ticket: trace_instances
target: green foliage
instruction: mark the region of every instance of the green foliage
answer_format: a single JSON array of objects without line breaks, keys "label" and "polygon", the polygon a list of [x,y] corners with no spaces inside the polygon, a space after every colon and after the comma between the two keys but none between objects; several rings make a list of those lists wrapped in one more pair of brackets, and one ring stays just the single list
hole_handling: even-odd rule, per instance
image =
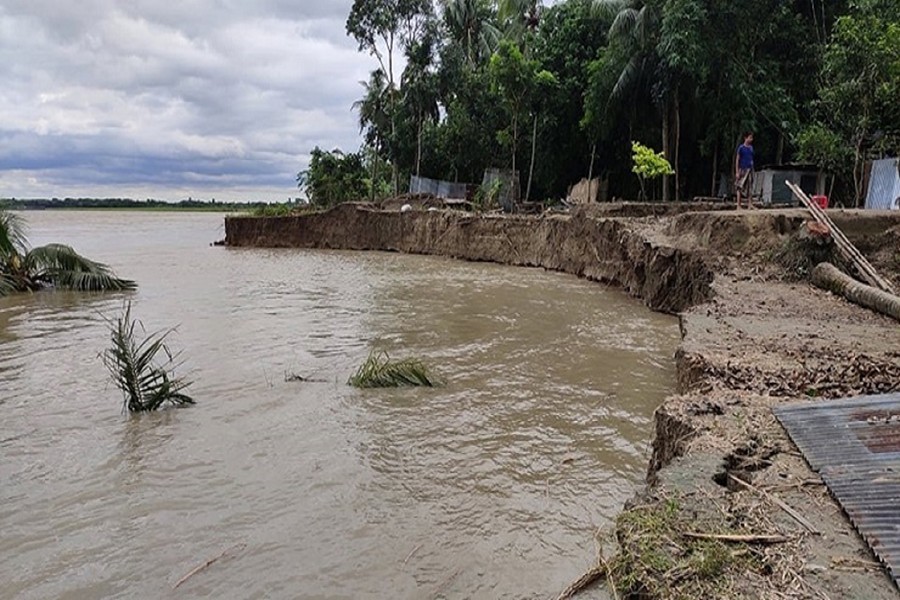
[{"label": "green foliage", "polygon": [[[839,175],[838,191],[854,187],[841,179],[862,183],[860,165],[870,158],[896,152],[900,118],[897,83],[898,0],[783,2],[779,0],[562,0],[548,6],[534,0],[442,0],[439,22],[419,0],[355,0],[347,31],[380,62],[357,106],[367,147],[386,160],[399,177],[418,172],[427,177],[477,183],[486,168],[521,164],[530,145],[534,164],[534,188],[540,196],[560,196],[592,167],[609,180],[611,193],[621,196],[636,191],[629,146],[630,140],[655,141],[672,167],[680,195],[710,194],[710,183],[729,170],[742,129],[754,129],[759,164],[807,157]],[[395,81],[390,56],[404,52],[406,71]],[[840,138],[840,147],[825,140],[816,124]]]},{"label": "green foliage", "polygon": [[497,179],[489,183],[484,183],[477,188],[474,199],[474,205],[477,211],[481,212],[496,209],[499,205],[499,200],[503,185],[501,180]]},{"label": "green foliage", "polygon": [[633,162],[632,171],[643,179],[651,179],[665,175],[669,175],[674,173],[672,168],[661,152],[655,152],[650,148],[637,142],[632,142]]},{"label": "green foliage", "polygon": [[497,133],[498,141],[511,152],[511,167],[513,172],[517,171],[516,160],[520,137],[520,126],[523,120],[537,113],[540,102],[546,96],[549,89],[556,84],[556,78],[551,72],[541,69],[539,61],[526,58],[517,45],[510,40],[502,40],[497,51],[491,58],[489,64],[490,79],[493,91],[501,98],[507,119],[508,125]]},{"label": "green foliage", "polygon": [[110,347],[103,353],[102,358],[114,384],[123,392],[124,408],[131,412],[142,412],[155,411],[167,404],[178,406],[194,404],[194,400],[183,391],[192,383],[175,375],[175,369],[180,366],[179,354],[173,354],[165,343],[165,339],[173,330],[151,333],[139,341],[138,333],[146,333],[142,324],[131,318],[131,304],[127,303],[123,314],[110,324]]},{"label": "green foliage", "polygon": [[360,50],[376,54],[381,52],[377,45],[383,40],[391,52],[397,37],[407,43],[415,39],[414,21],[421,16],[430,13],[430,3],[426,0],[354,0],[346,25],[347,32],[358,42]]},{"label": "green foliage", "polygon": [[420,360],[416,359],[392,360],[386,352],[379,352],[373,350],[365,361],[348,381],[349,385],[359,388],[373,388],[417,386],[434,387],[440,384],[439,380],[434,377]]},{"label": "green foliage", "polygon": [[312,213],[318,210],[307,203],[290,201],[292,202],[263,204],[254,208],[251,212],[251,216],[266,217],[273,217],[292,216]]},{"label": "green foliage", "polygon": [[361,152],[345,154],[339,150],[327,152],[317,147],[311,152],[309,168],[297,175],[298,186],[305,192],[310,203],[316,207],[327,208],[342,202],[364,200],[370,197],[373,185],[380,190],[387,170],[384,166],[374,172],[382,174],[382,180],[373,181],[367,163],[372,161],[381,162],[378,157]]},{"label": "green foliage", "polygon": [[632,140],[632,172],[638,176],[641,186],[641,198],[646,200],[645,181],[666,175],[672,175],[674,171],[669,163],[660,151],[658,154],[648,147]]},{"label": "green foliage", "polygon": [[116,277],[106,265],[85,258],[66,245],[52,244],[30,249],[27,242],[24,221],[20,216],[0,209],[0,296],[18,292],[34,291],[46,287],[79,291],[117,291],[134,289],[137,285],[133,281]]},{"label": "green foliage", "polygon": [[856,2],[850,13],[838,18],[823,57],[821,86],[819,90],[819,116],[825,127],[818,131],[808,132],[808,137],[814,133],[823,140],[822,130],[830,131],[828,159],[839,173],[852,173],[856,202],[861,201],[863,189],[863,166],[869,154],[878,156],[885,152],[900,150],[900,73],[900,3],[895,0]]},{"label": "green foliage", "polygon": [[852,161],[852,152],[838,133],[819,123],[814,123],[803,130],[797,138],[798,155],[801,160],[814,164],[823,170],[835,173],[846,173],[848,164]]},{"label": "green foliage", "polygon": [[451,40],[461,48],[470,67],[482,64],[494,51],[503,35],[493,20],[494,16],[491,3],[487,0],[445,0],[443,17],[445,26]]}]

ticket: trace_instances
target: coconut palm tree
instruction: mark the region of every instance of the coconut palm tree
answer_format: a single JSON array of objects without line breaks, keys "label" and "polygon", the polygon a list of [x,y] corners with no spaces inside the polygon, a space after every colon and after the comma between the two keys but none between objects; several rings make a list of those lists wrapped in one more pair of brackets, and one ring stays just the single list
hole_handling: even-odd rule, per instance
[{"label": "coconut palm tree", "polygon": [[539,26],[543,6],[539,0],[498,0],[498,16],[506,25],[507,36],[520,43],[524,40],[527,33],[534,33]]},{"label": "coconut palm tree", "polygon": [[372,171],[371,202],[375,200],[378,163],[378,158],[383,150],[386,137],[390,135],[391,128],[390,101],[389,96],[394,92],[389,88],[386,76],[380,68],[371,72],[369,81],[359,81],[365,91],[363,98],[353,103],[353,110],[358,111],[358,121],[360,133],[364,133],[366,143],[373,149]]},{"label": "coconut palm tree", "polygon": [[491,6],[484,0],[443,0],[444,14],[445,23],[450,32],[451,38],[462,47],[468,62],[472,66],[480,63],[494,52],[502,35],[501,31],[491,20]]},{"label": "coconut palm tree", "polygon": [[109,267],[82,256],[69,246],[61,244],[51,244],[29,249],[24,220],[17,214],[0,209],[0,297],[17,292],[35,291],[46,287],[84,291],[130,290],[136,287],[135,282],[115,277]]},{"label": "coconut palm tree", "polygon": [[624,50],[626,61],[622,67],[612,92],[612,98],[620,99],[630,91],[644,78],[650,75],[655,69],[657,56],[656,50],[659,22],[653,7],[642,0],[594,0],[594,9],[613,18],[608,35],[609,39]]},{"label": "coconut palm tree", "polygon": [[[664,156],[671,161],[670,141],[672,137],[670,129],[670,115],[673,111],[673,102],[677,110],[677,92],[670,89],[667,72],[659,54],[660,18],[656,6],[646,0],[593,0],[594,9],[613,18],[608,34],[611,44],[615,44],[620,53],[622,61],[617,79],[610,95],[610,100],[624,105],[642,91],[650,90],[659,106],[662,118],[662,143]],[[669,176],[665,174],[663,178],[662,194],[664,202],[669,199]],[[676,128],[679,121],[676,115]]]}]

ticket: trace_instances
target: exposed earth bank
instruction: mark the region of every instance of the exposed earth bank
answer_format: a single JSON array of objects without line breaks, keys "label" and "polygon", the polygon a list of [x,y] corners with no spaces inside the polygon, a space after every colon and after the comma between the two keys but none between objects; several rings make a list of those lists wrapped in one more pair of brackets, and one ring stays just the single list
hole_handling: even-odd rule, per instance
[{"label": "exposed earth bank", "polygon": [[[564,214],[512,217],[435,210],[383,211],[364,205],[345,205],[323,213],[286,217],[226,217],[227,246],[326,248],[409,252],[551,269],[617,285],[655,310],[679,315],[683,341],[677,353],[678,392],[659,407],[646,488],[617,519],[615,556],[605,566],[611,583],[626,598],[897,598],[897,590],[772,415],[773,404],[900,390],[900,324],[810,286],[804,278],[812,264],[831,251],[804,240],[806,212],[797,210],[727,212],[700,205],[596,205]],[[900,284],[900,212],[830,211],[829,215],[884,276]],[[737,544],[732,536],[757,536]]]}]

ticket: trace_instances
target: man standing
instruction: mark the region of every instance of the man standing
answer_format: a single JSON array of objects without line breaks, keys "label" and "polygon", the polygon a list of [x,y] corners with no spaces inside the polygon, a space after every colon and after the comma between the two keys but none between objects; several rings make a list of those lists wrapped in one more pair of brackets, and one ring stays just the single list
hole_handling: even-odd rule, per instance
[{"label": "man standing", "polygon": [[737,209],[741,209],[741,201],[742,195],[746,197],[748,209],[753,208],[752,201],[752,185],[754,162],[753,133],[748,131],[743,135],[743,143],[738,146],[735,157],[735,185],[737,204]]}]

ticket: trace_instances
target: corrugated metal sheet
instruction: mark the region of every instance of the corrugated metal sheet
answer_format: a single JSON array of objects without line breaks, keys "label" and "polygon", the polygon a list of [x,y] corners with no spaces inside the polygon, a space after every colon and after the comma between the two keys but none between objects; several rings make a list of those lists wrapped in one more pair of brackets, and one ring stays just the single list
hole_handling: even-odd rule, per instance
[{"label": "corrugated metal sheet", "polygon": [[819,472],[831,492],[841,505],[861,535],[881,561],[887,566],[896,585],[900,586],[900,393],[823,402],[810,402],[786,404],[775,408],[774,413],[814,470]]},{"label": "corrugated metal sheet", "polygon": [[898,164],[899,158],[890,158],[873,161],[865,207],[869,209],[900,209],[898,202],[900,198],[900,172],[898,172]]},{"label": "corrugated metal sheet", "polygon": [[466,199],[467,184],[437,180],[411,175],[410,180],[410,193],[421,193],[430,194],[440,198],[451,199]]}]

